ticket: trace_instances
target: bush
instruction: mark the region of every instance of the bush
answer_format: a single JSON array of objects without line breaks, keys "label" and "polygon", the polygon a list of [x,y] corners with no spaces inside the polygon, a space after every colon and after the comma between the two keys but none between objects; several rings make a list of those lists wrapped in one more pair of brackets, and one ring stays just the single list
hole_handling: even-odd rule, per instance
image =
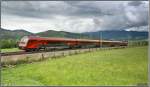
[{"label": "bush", "polygon": [[7,48],[13,48],[17,47],[17,41],[12,39],[7,39],[9,40],[0,40],[0,46],[2,49]]},{"label": "bush", "polygon": [[147,46],[148,45],[148,41],[129,41],[129,46]]}]

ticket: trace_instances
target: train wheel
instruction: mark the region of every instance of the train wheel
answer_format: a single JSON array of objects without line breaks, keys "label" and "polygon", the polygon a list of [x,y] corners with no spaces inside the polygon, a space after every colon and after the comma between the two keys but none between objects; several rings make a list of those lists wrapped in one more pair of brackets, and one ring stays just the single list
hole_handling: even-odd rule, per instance
[{"label": "train wheel", "polygon": [[30,52],[30,50],[28,49],[26,49],[25,52]]},{"label": "train wheel", "polygon": [[45,46],[44,51],[48,51],[48,47],[47,49]]},{"label": "train wheel", "polygon": [[38,48],[33,51],[40,51],[40,49]]},{"label": "train wheel", "polygon": [[78,46],[77,47],[77,48],[81,48],[84,47],[80,45]]},{"label": "train wheel", "polygon": [[73,46],[69,46],[69,49],[73,49]]},{"label": "train wheel", "polygon": [[36,50],[34,49],[29,50],[32,52],[33,52]]}]

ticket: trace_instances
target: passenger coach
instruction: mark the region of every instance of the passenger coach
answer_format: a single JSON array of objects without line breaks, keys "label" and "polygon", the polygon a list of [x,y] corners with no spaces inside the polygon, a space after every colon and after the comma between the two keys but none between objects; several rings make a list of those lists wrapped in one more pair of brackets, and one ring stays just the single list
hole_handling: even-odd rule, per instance
[{"label": "passenger coach", "polygon": [[105,46],[109,47],[120,46],[127,46],[128,43],[123,41],[114,41],[102,40],[98,40],[82,39],[77,39],[65,38],[61,38],[47,37],[31,36],[25,36],[20,40],[18,45],[20,49],[28,51],[38,51],[42,49],[46,50],[51,47],[55,47],[68,46],[70,48],[74,48],[89,47],[98,47],[102,45]]}]

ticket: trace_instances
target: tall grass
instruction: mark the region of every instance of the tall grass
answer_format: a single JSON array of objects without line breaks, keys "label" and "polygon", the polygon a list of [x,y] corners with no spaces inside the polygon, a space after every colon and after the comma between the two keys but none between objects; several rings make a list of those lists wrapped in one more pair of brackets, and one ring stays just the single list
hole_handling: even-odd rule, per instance
[{"label": "tall grass", "polygon": [[142,83],[147,83],[148,81],[148,59],[147,46],[143,47],[139,47],[120,49],[106,50],[94,52],[80,54],[63,57],[62,57],[58,59],[51,59],[39,62],[37,62],[29,64],[24,64],[18,65],[12,68],[4,68],[3,67],[1,77],[2,75],[2,85],[136,85]]},{"label": "tall grass", "polygon": [[6,49],[1,49],[1,52],[11,52],[22,51],[18,48],[4,48]]}]

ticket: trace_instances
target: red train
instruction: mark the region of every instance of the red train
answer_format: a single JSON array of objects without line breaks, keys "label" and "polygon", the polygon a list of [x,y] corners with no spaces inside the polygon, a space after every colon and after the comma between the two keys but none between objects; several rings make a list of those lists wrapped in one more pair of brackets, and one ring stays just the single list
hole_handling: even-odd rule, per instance
[{"label": "red train", "polygon": [[24,36],[20,41],[18,44],[20,49],[22,49],[28,51],[37,51],[41,49],[47,49],[48,47],[52,47],[56,46],[54,47],[63,46],[68,46],[70,48],[75,48],[88,47],[93,46],[98,47],[102,45],[103,46],[113,47],[114,46],[127,46],[128,43],[126,42],[120,41],[116,41],[100,40],[95,40],[83,39],[79,39],[63,38],[46,37],[30,36]]}]

